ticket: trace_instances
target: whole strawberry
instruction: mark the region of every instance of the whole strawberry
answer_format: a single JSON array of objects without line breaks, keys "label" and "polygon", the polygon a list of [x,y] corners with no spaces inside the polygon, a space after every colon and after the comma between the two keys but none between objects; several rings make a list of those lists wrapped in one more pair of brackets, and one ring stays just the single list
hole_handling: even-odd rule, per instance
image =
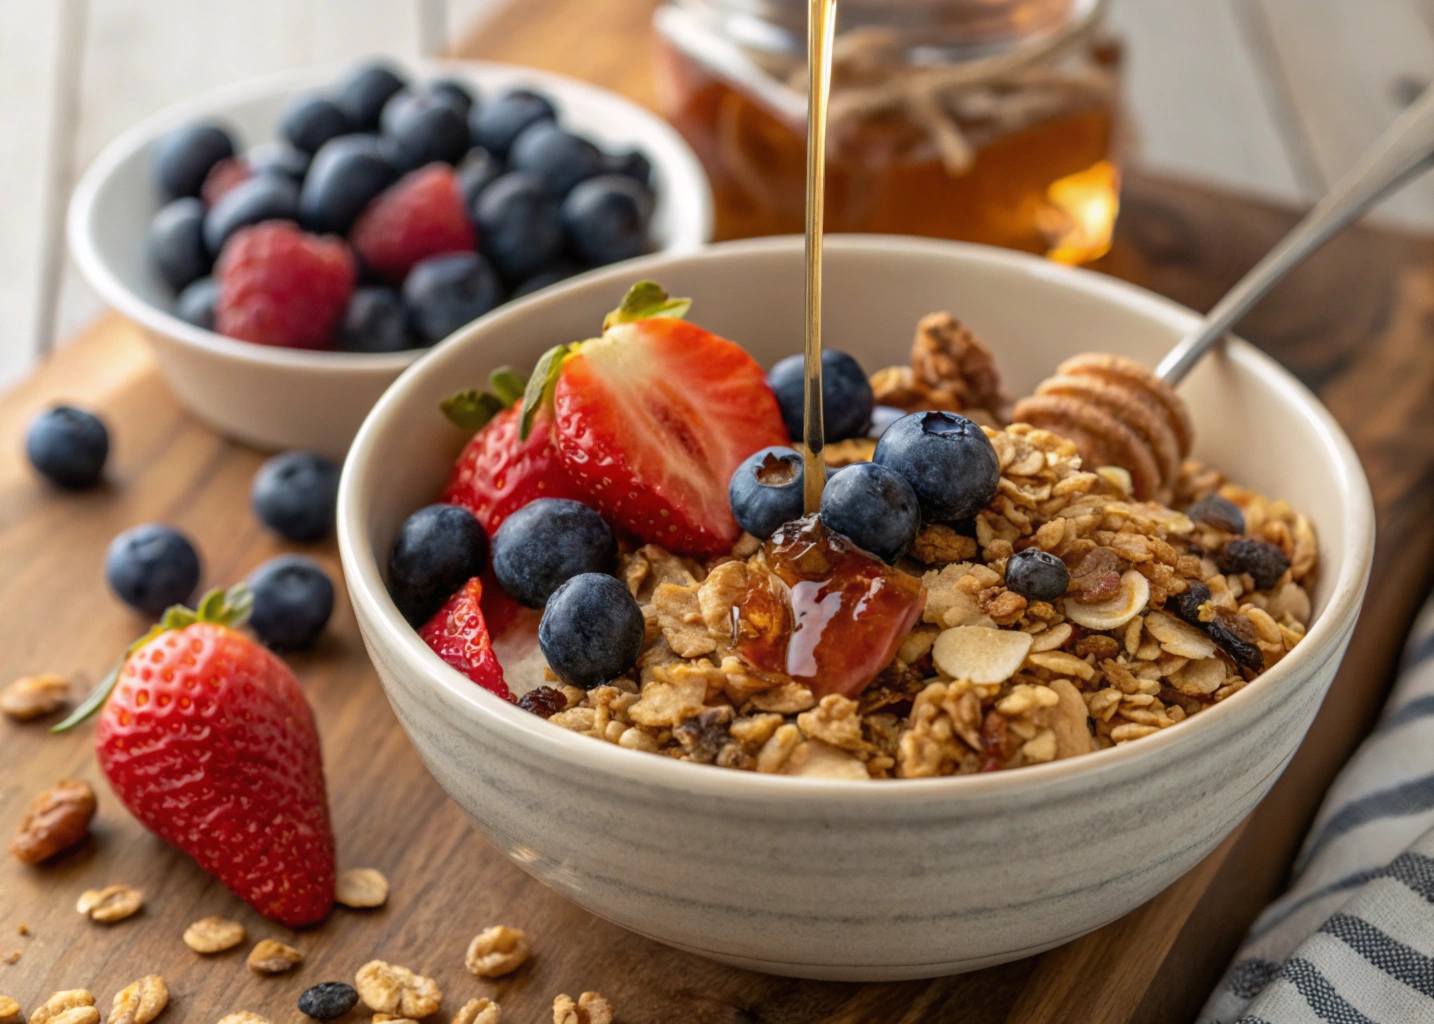
[{"label": "whole strawberry", "polygon": [[282,661],[236,629],[247,617],[252,598],[242,584],[225,593],[213,590],[194,611],[175,605],[158,625],[129,649],[119,666],[59,729],[71,727],[103,702],[94,740],[97,759],[115,794],[143,825],[183,851],[264,916],[293,928],[313,924],[328,916],[334,902],[335,860],[318,735],[312,714],[294,675]]}]

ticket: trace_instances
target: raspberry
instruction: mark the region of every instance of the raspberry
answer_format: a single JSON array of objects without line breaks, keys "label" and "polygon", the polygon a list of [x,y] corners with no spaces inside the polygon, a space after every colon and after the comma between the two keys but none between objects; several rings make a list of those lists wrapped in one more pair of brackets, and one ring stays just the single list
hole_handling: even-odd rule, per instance
[{"label": "raspberry", "polygon": [[354,247],[368,267],[394,281],[401,281],[415,264],[431,256],[476,250],[476,234],[467,216],[461,188],[452,169],[444,164],[432,164],[407,175],[372,200],[357,220],[350,235]]},{"label": "raspberry", "polygon": [[353,256],[342,240],[306,235],[290,222],[270,221],[240,230],[226,242],[216,271],[221,291],[216,307],[216,330],[227,336],[265,345],[313,349],[330,347],[335,326],[343,314],[355,284],[356,268]]},{"label": "raspberry", "polygon": [[225,193],[253,177],[253,171],[244,159],[231,157],[220,161],[214,165],[206,176],[201,189],[201,196],[206,207],[213,207]]}]

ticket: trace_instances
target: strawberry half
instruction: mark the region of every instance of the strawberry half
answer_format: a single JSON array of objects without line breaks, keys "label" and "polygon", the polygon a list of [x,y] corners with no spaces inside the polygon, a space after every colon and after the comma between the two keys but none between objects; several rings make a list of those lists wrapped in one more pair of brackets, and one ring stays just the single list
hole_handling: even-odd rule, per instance
[{"label": "strawberry half", "polygon": [[210,592],[195,611],[177,606],[167,610],[160,624],[130,648],[118,667],[57,730],[69,728],[103,704],[94,739],[97,760],[117,797],[144,826],[183,851],[264,916],[293,928],[313,924],[327,916],[334,902],[335,860],[319,740],[313,716],[293,672],[278,658],[236,629],[247,617],[253,598],[242,584],[225,593]]},{"label": "strawberry half", "polygon": [[479,685],[505,700],[511,700],[511,694],[492,646],[481,604],[484,589],[480,578],[474,576],[420,629],[420,636],[441,659]]},{"label": "strawberry half", "polygon": [[524,403],[524,421],[534,423],[551,394],[558,451],[569,474],[609,519],[640,538],[682,554],[705,556],[726,552],[739,535],[726,492],[736,466],[759,448],[790,443],[778,405],[761,368],[740,346],[681,319],[690,303],[671,299],[652,281],[635,284],[619,309],[606,318],[603,337],[557,348],[543,358],[529,383]]}]

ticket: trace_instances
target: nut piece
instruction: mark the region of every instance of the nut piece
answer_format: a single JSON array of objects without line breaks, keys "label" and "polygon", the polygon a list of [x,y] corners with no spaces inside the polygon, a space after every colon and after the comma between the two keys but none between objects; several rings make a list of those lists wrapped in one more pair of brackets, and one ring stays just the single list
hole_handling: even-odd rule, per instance
[{"label": "nut piece", "polygon": [[98,1010],[92,1006],[80,1006],[65,1010],[47,1019],[48,1024],[98,1024],[101,1018]]},{"label": "nut piece", "polygon": [[981,626],[960,626],[945,630],[937,637],[932,650],[933,662],[942,673],[952,679],[964,679],[976,683],[1000,683],[1014,675],[1023,665],[1034,639],[1027,633]]},{"label": "nut piece", "polygon": [[576,1003],[566,994],[559,995],[555,1000],[553,1006],[553,1024],[612,1024],[613,1012],[607,1000],[597,992],[583,992]]},{"label": "nut piece", "polygon": [[68,703],[70,692],[70,683],[65,677],[50,673],[18,678],[0,693],[0,711],[17,720],[26,721],[53,713]]},{"label": "nut piece", "polygon": [[1121,577],[1121,585],[1119,593],[1105,601],[1089,604],[1068,600],[1064,602],[1065,614],[1073,622],[1088,629],[1103,630],[1114,629],[1124,625],[1144,610],[1148,603],[1150,595],[1149,581],[1136,570],[1128,570]]},{"label": "nut piece", "polygon": [[335,898],[338,903],[347,907],[359,909],[380,907],[386,902],[389,890],[388,881],[382,873],[373,868],[359,868],[342,871],[337,875]]},{"label": "nut piece", "polygon": [[238,1011],[240,1012],[231,1013],[220,1019],[219,1024],[271,1024],[267,1019],[248,1011]]},{"label": "nut piece", "polygon": [[108,1024],[147,1024],[158,1016],[166,1007],[169,995],[166,983],[159,975],[150,975],[133,982],[114,996]]},{"label": "nut piece", "polygon": [[13,1024],[20,1015],[20,1007],[17,1001],[10,997],[6,996],[0,995],[0,1024]]},{"label": "nut piece", "polygon": [[452,1017],[451,1024],[500,1024],[501,1010],[499,1004],[487,998],[475,998],[463,1005]]},{"label": "nut piece", "polygon": [[190,949],[201,954],[212,954],[222,952],[241,944],[246,939],[246,930],[242,924],[216,916],[211,916],[194,922],[184,931],[183,940]]},{"label": "nut piece", "polygon": [[436,1013],[441,1003],[442,994],[433,980],[419,975],[408,969],[379,960],[374,960],[362,966],[356,974],[355,987],[364,1003],[371,1009],[379,1013],[391,1014],[398,1013],[407,1018],[418,1019]]},{"label": "nut piece", "polygon": [[39,794],[28,807],[18,833],[9,846],[11,854],[24,863],[36,864],[84,841],[96,809],[96,800],[92,788],[83,781],[65,780]]},{"label": "nut piece", "polygon": [[416,1024],[418,1023],[410,1018],[384,1013],[375,1013],[372,1018],[373,1024]]},{"label": "nut piece", "polygon": [[[31,1024],[46,1024],[58,1021],[63,1015],[76,1010],[89,1009],[93,1010],[94,998],[91,993],[83,989],[56,991],[39,1007],[32,1011],[29,1020]],[[98,1011],[94,1011],[93,1021],[99,1021]]]},{"label": "nut piece", "polygon": [[246,960],[247,967],[258,973],[271,975],[283,973],[302,963],[304,958],[302,953],[290,946],[272,939],[263,939],[258,942],[250,952]]},{"label": "nut piece", "polygon": [[143,900],[140,892],[128,886],[116,884],[108,886],[101,890],[86,890],[77,901],[77,911],[87,916],[92,920],[103,923],[113,923],[124,919],[136,913],[142,905]]},{"label": "nut piece", "polygon": [[466,952],[465,963],[469,971],[480,977],[497,977],[516,971],[531,955],[531,946],[527,934],[521,930],[503,925],[496,925],[486,929],[473,939]]}]

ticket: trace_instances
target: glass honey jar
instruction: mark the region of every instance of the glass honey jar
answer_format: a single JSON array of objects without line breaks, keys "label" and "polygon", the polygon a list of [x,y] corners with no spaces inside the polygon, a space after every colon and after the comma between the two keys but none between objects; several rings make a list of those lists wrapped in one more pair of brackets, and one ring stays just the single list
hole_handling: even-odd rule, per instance
[{"label": "glass honey jar", "polygon": [[[1100,31],[1106,0],[840,0],[829,123],[825,220],[828,231],[926,235],[987,243],[1038,253],[1072,264],[1092,260],[1107,251],[1118,207],[1121,48]],[[714,186],[718,239],[802,232],[804,224],[807,0],[668,0],[655,14],[657,81],[661,110],[696,150]]]}]

